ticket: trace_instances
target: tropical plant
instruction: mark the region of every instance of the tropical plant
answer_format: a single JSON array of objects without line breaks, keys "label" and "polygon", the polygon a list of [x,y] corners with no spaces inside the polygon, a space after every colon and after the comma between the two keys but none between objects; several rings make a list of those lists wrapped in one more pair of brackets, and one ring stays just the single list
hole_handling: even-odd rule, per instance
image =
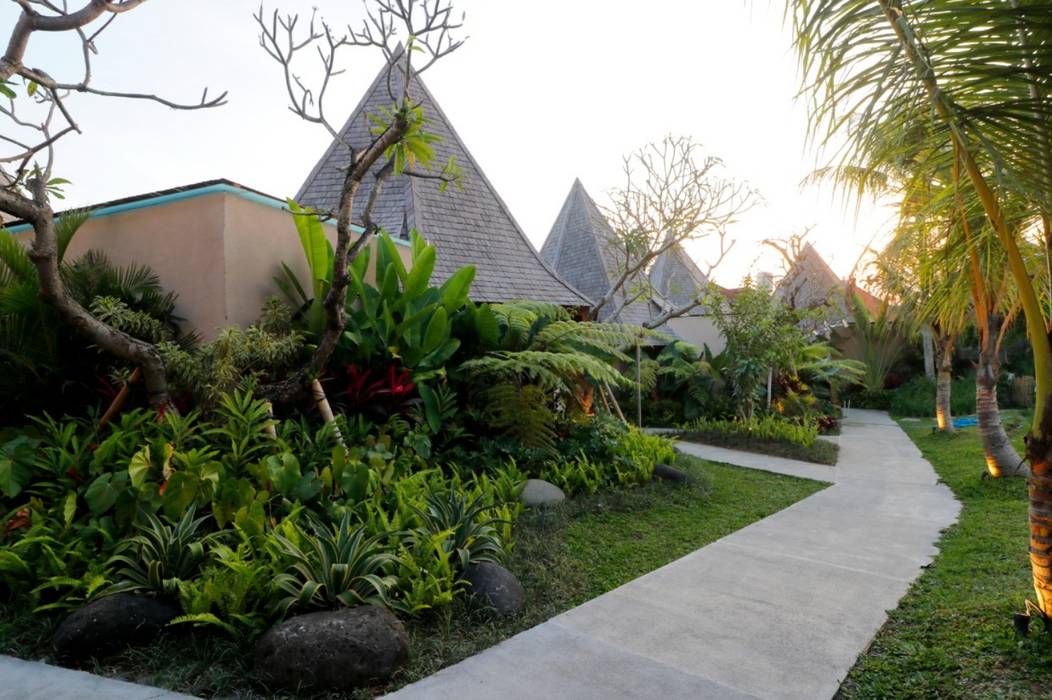
[{"label": "tropical plant", "polygon": [[[614,368],[614,363],[630,361],[621,349],[634,345],[640,334],[640,329],[621,324],[573,321],[567,311],[558,305],[536,302],[494,304],[476,311],[476,325],[487,330],[478,334],[490,341],[482,356],[463,363],[459,369],[470,376],[535,384],[549,390],[575,395],[580,387],[579,380],[584,379],[600,384],[629,385],[630,381]],[[650,331],[649,336],[664,337]]]},{"label": "tropical plant", "polygon": [[378,235],[375,250],[376,286],[365,281],[373,255],[365,248],[351,266],[351,293],[348,300],[348,326],[340,341],[341,356],[365,366],[385,366],[396,363],[410,370],[416,383],[420,383],[443,375],[445,364],[459,348],[460,341],[452,335],[452,316],[468,303],[468,294],[476,272],[472,266],[461,268],[438,287],[430,286],[436,258],[435,247],[427,243],[414,231],[410,232],[411,262],[408,267],[403,263],[394,240],[387,234]]},{"label": "tropical plant", "polygon": [[140,533],[123,541],[106,564],[113,570],[112,576],[117,582],[105,590],[107,594],[120,592],[147,591],[167,595],[177,595],[180,582],[190,580],[197,575],[207,558],[207,547],[216,534],[198,535],[199,527],[207,520],[207,516],[196,518],[196,509],[191,505],[177,523],[170,525],[148,511],[142,515],[145,522],[137,526]]},{"label": "tropical plant", "polygon": [[721,295],[715,295],[710,304],[714,321],[726,340],[725,375],[732,387],[739,414],[746,423],[753,417],[757,400],[769,377],[774,373],[788,366],[805,344],[805,336],[798,324],[800,319],[796,312],[780,302],[770,293],[753,285],[751,279],[746,279],[745,287],[730,300],[723,299]]},{"label": "tropical plant", "polygon": [[330,526],[318,521],[311,522],[311,533],[304,532],[293,520],[287,520],[272,534],[273,554],[288,569],[274,578],[273,587],[278,597],[272,608],[275,613],[283,615],[294,609],[349,607],[362,604],[390,605],[388,594],[397,583],[397,577],[385,572],[397,565],[397,557],[383,546],[389,533],[368,536],[365,526],[353,524],[350,515],[345,513],[338,522]]},{"label": "tropical plant", "polygon": [[[62,315],[40,297],[37,273],[26,247],[0,227],[0,393],[6,397],[2,408],[13,411],[8,420],[48,407],[69,412],[72,405],[93,403],[98,396],[99,382],[104,383],[111,360],[95,347],[86,343]],[[176,296],[162,289],[157,275],[146,266],[114,266],[101,251],[89,251],[72,262],[65,259],[67,247],[91,214],[85,211],[73,211],[58,217],[56,224],[59,272],[72,301],[106,319],[103,323],[117,322],[116,328],[142,340],[176,339],[189,346],[195,338],[181,335],[174,311]]]},{"label": "tropical plant", "polygon": [[502,563],[505,555],[504,549],[495,527],[500,521],[488,514],[493,506],[480,497],[470,499],[466,494],[452,489],[444,492],[432,494],[426,498],[422,507],[411,507],[422,525],[409,536],[414,543],[428,543],[424,546],[436,544],[451,556],[455,571],[462,573],[472,564],[482,562]]}]

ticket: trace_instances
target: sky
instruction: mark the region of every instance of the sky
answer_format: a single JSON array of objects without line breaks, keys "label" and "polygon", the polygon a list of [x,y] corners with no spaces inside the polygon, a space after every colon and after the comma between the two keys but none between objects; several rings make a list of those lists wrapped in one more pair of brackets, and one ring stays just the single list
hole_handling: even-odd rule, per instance
[{"label": "sky", "polygon": [[[781,260],[760,242],[812,229],[808,238],[839,275],[849,274],[866,245],[879,244],[892,226],[893,210],[867,202],[859,210],[826,185],[801,188],[800,183],[824,158],[808,144],[806,104],[795,99],[801,82],[779,0],[453,0],[456,10],[465,12],[465,44],[426,73],[425,82],[535,247],[540,248],[575,178],[601,203],[622,179],[622,156],[668,134],[691,136],[726,164],[726,173],[758,190],[764,200],[729,228],[736,245],[714,276],[722,284],[735,287],[749,271],[781,272]],[[258,47],[257,0],[153,0],[119,18],[99,39],[93,84],[99,88],[160,93],[172,99],[196,101],[204,88],[229,91],[229,104],[214,110],[179,112],[144,102],[76,96],[68,101],[84,133],[64,139],[57,148],[55,173],[69,180],[66,204],[79,206],[220,177],[281,197],[294,195],[330,140],[322,127],[301,121],[288,111],[280,68]],[[341,64],[347,70],[331,87],[326,110],[341,125],[382,64],[375,49],[346,49]],[[25,61],[61,79],[79,80],[79,45],[67,37],[37,34]],[[313,6],[335,26],[359,25],[365,15],[361,0],[265,0],[264,9],[309,14]],[[700,240],[687,247],[704,270],[713,251],[712,241]],[[19,9],[13,2],[0,5],[0,28],[11,27]],[[312,64],[303,65],[303,78],[317,75]]]}]

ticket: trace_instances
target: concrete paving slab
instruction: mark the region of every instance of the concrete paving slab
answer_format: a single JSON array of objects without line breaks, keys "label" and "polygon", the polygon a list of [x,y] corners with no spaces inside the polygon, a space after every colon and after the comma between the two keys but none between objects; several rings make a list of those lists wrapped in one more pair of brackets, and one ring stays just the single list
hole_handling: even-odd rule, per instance
[{"label": "concrete paving slab", "polygon": [[936,553],[941,530],[955,522],[960,506],[906,435],[884,413],[849,410],[840,437],[840,460],[836,468],[681,442],[682,451],[715,461],[830,482],[833,486],[499,645],[390,696],[402,700],[441,698],[664,698],[668,699],[746,697],[798,700],[833,697],[841,681],[911,583]]},{"label": "concrete paving slab", "polygon": [[4,656],[0,656],[0,699],[5,700],[193,700],[192,696],[174,693],[160,689],[106,678],[92,674]]}]

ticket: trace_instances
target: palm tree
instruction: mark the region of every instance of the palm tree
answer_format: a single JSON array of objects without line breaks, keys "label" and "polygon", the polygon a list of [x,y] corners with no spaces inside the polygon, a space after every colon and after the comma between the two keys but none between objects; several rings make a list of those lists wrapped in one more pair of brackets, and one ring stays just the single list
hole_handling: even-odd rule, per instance
[{"label": "palm tree", "polygon": [[1030,562],[1040,612],[1052,616],[1052,507],[1052,425],[1052,345],[1048,337],[1049,319],[1019,243],[1020,227],[1011,225],[1004,211],[1009,193],[1027,204],[1029,217],[1044,230],[1046,258],[1052,245],[1048,216],[1052,209],[1052,31],[1047,20],[1051,8],[1045,3],[1020,0],[935,0],[907,4],[900,0],[795,0],[789,4],[810,96],[812,133],[822,141],[845,137],[848,162],[874,164],[888,154],[873,143],[915,124],[930,124],[932,142],[951,146],[935,152],[952,161],[972,187],[1000,247],[1017,290],[1034,356],[1037,391],[1034,417],[1027,451],[1032,473],[1029,483]]}]

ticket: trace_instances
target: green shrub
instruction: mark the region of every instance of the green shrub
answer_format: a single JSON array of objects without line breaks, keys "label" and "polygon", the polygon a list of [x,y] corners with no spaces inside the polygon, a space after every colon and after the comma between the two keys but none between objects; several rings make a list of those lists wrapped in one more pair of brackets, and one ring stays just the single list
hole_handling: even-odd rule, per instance
[{"label": "green shrub", "polygon": [[819,431],[817,423],[813,421],[795,422],[772,415],[766,415],[761,417],[755,417],[749,421],[737,420],[713,420],[702,418],[688,424],[687,431],[691,433],[741,437],[747,440],[768,441],[779,441],[810,448],[818,438]]},{"label": "green shrub", "polygon": [[[935,412],[936,384],[924,376],[917,376],[891,392],[888,409],[895,416],[912,416],[916,417],[933,416]],[[974,374],[954,379],[951,385],[951,412],[955,415],[968,415],[976,413]]]}]

